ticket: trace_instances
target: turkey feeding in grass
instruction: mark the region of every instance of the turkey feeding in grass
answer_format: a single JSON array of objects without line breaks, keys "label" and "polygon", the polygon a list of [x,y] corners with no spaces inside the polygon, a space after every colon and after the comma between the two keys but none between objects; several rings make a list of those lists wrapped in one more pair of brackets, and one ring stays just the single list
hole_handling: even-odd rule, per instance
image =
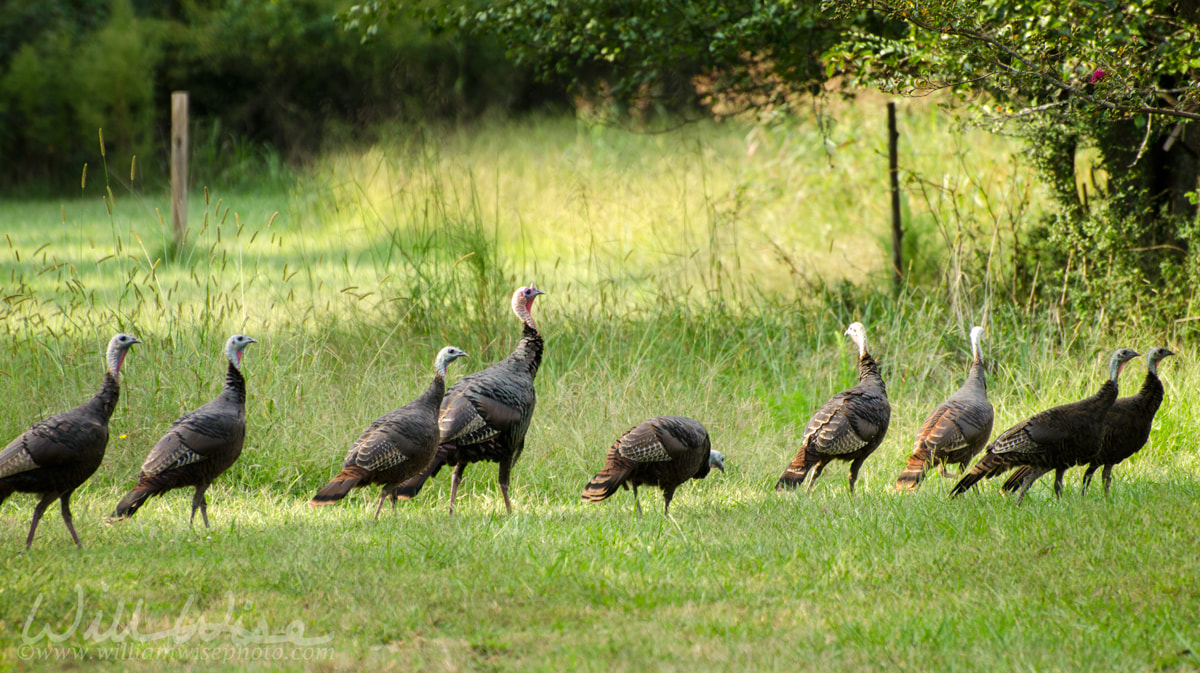
[{"label": "turkey feeding in grass", "polygon": [[689,479],[704,479],[714,467],[724,472],[724,457],[720,452],[712,450],[708,433],[702,424],[691,418],[679,416],[663,416],[646,420],[621,435],[610,448],[604,467],[584,488],[582,496],[583,501],[602,502],[622,487],[632,488],[637,515],[641,514],[637,491],[639,485],[656,486],[662,489],[664,498],[664,514],[669,516],[669,509],[675,490]]}]

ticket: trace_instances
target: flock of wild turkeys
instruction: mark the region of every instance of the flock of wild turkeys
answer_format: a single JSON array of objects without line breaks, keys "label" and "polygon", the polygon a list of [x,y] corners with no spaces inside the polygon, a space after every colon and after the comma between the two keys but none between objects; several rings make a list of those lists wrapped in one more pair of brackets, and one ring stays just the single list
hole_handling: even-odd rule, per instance
[{"label": "flock of wild turkeys", "polygon": [[[453,466],[450,512],[467,465],[484,460],[499,463],[499,486],[510,513],[509,476],[523,449],[536,401],[534,380],[542,359],[543,341],[530,312],[535,298],[544,292],[531,285],[515,291],[511,307],[524,326],[522,338],[508,358],[445,387],[448,364],[468,354],[451,345],[437,353],[434,380],[416,400],[373,421],[350,448],[339,473],[313,496],[310,506],[333,504],[358,487],[382,484],[376,518],[385,500],[411,499],[444,466]],[[1100,465],[1107,493],[1112,467],[1143,447],[1164,394],[1156,363],[1173,352],[1156,347],[1147,354],[1148,370],[1141,390],[1135,396],[1117,399],[1119,373],[1137,352],[1121,348],[1112,355],[1108,379],[1092,397],[1043,411],[1009,428],[988,445],[993,423],[980,345],[983,329],[975,326],[970,333],[973,361],[964,386],[932,412],[918,432],[913,452],[897,482],[897,489],[915,489],[929,469],[958,463],[961,476],[950,497],[963,493],[981,479],[1013,470],[1003,490],[1019,490],[1018,503],[1035,480],[1052,469],[1056,471],[1055,493],[1060,495],[1063,473],[1072,466],[1087,465],[1083,488]],[[71,494],[99,468],[108,441],[108,423],[118,400],[120,371],[131,346],[142,341],[128,334],[116,334],[106,352],[107,373],[100,391],[85,404],[37,423],[0,452],[0,504],[15,491],[39,494],[26,542],[28,550],[46,507],[59,499],[65,525],[78,546],[69,505]],[[256,340],[238,333],[224,345],[228,364],[224,388],[215,399],[176,420],[147,456],[132,490],[121,499],[108,521],[131,518],[149,497],[177,488],[193,486],[192,522],[198,509],[208,527],[206,489],[237,460],[244,444],[246,387],[241,370],[244,350]],[[809,490],[831,460],[850,461],[849,485],[852,493],[861,464],[881,444],[890,422],[890,405],[878,365],[868,352],[864,325],[853,322],[846,331],[859,350],[859,384],[832,397],[808,422],[797,454],[777,482],[777,489],[794,489],[809,479]],[[648,485],[662,488],[667,514],[675,490],[687,480],[704,478],[713,466],[724,471],[724,456],[712,448],[705,426],[689,417],[667,416],[648,419],[619,436],[610,449],[603,469],[583,488],[583,500],[603,501],[621,487],[632,488],[638,513],[637,486]],[[969,471],[965,467],[987,445],[986,453]]]}]

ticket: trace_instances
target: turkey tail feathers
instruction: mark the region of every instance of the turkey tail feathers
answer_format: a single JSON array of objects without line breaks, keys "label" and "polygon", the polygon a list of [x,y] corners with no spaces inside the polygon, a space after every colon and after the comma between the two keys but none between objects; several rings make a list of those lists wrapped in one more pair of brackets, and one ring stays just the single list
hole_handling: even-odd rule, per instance
[{"label": "turkey tail feathers", "polygon": [[778,480],[775,487],[776,491],[794,490],[803,484],[808,474],[810,465],[805,459],[805,452],[802,450],[794,459]]},{"label": "turkey tail feathers", "polygon": [[995,454],[988,453],[965,474],[957,483],[950,493],[951,498],[960,495],[968,490],[984,477],[994,476],[1004,470]]},{"label": "turkey tail feathers", "polygon": [[802,470],[799,474],[792,472],[789,468],[780,478],[777,482],[775,487],[775,491],[794,490],[803,483],[806,476],[806,472]]},{"label": "turkey tail feathers", "polygon": [[144,502],[157,493],[156,489],[150,488],[139,487],[134,488],[120,500],[116,507],[114,512],[108,518],[109,521],[122,521],[131,518],[144,503]]},{"label": "turkey tail feathers", "polygon": [[320,490],[309,502],[309,507],[314,507],[336,503],[342,499],[353,489],[358,486],[363,479],[368,476],[367,472],[358,466],[352,466],[344,469]]},{"label": "turkey tail feathers", "polygon": [[1002,487],[1003,492],[1014,492],[1020,489],[1024,480],[1031,471],[1032,468],[1028,466],[1022,466],[1013,471]]},{"label": "turkey tail feathers", "polygon": [[896,483],[897,490],[915,490],[923,479],[929,466],[930,452],[925,447],[914,452],[908,459],[905,470],[899,476]]},{"label": "turkey tail feathers", "polygon": [[590,502],[599,502],[605,500],[613,494],[627,481],[636,465],[619,455],[615,446],[603,469],[591,479],[582,492],[581,499]]}]

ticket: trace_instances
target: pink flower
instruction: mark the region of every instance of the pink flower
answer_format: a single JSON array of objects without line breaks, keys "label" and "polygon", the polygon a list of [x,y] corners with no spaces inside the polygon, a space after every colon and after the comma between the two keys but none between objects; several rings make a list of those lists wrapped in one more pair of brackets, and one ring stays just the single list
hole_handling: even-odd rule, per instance
[{"label": "pink flower", "polygon": [[1103,80],[1108,75],[1103,69],[1097,68],[1090,76],[1089,82],[1093,84],[1097,83]]}]

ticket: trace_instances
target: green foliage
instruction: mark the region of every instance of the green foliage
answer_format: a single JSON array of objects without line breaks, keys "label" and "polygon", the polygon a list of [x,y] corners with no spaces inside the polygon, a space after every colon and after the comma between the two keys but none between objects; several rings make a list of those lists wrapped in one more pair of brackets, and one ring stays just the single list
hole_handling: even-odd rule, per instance
[{"label": "green foliage", "polygon": [[76,129],[82,133],[92,129],[105,129],[105,146],[117,156],[128,159],[134,155],[149,159],[154,135],[155,107],[155,69],[159,62],[158,33],[152,22],[136,18],[129,0],[113,0],[111,12],[105,25],[82,42],[73,57],[76,87],[71,96],[76,117]]},{"label": "green foliage", "polygon": [[[829,5],[837,15],[850,18],[861,12],[877,12],[888,21],[889,31],[857,32],[828,55],[832,65],[845,67],[849,74],[900,92],[949,87],[964,92],[986,91],[1002,102],[1019,106],[1047,104],[1052,108],[1077,106],[1094,115],[1105,111],[1125,113],[1147,105],[1163,113],[1187,113],[1200,92],[1187,75],[1200,65],[1200,47],[1195,39],[1199,14],[1192,8],[1167,0],[1116,1],[1112,0],[1076,0],[1064,3],[1041,1],[1016,3],[1005,0],[974,2],[943,0],[922,3],[839,0]],[[1104,70],[1104,77],[1092,81],[1097,69]]]},{"label": "green foliage", "polygon": [[190,131],[189,171],[194,182],[240,193],[259,192],[277,193],[291,188],[295,183],[297,176],[292,166],[272,144],[252,140],[243,134],[232,132],[217,119],[200,119],[191,125]]},{"label": "green foliage", "polygon": [[610,96],[621,104],[645,105],[649,102],[671,105],[694,105],[700,96],[709,103],[730,101],[734,109],[784,105],[788,95],[819,79],[819,56],[833,33],[814,3],[738,2],[643,3],[631,12],[628,3],[609,0],[574,0],[565,3],[536,0],[493,4],[469,17],[474,30],[498,36],[516,63],[532,65],[543,77],[571,81],[601,97]]},{"label": "green foliage", "polygon": [[152,145],[154,115],[153,98],[154,69],[159,55],[151,23],[134,18],[129,0],[112,0],[112,9],[105,23],[97,30],[78,37],[61,25],[44,35],[44,39],[25,44],[17,50],[0,82],[0,97],[7,101],[5,116],[12,125],[2,138],[8,143],[6,155],[23,163],[20,180],[44,180],[65,166],[72,166],[71,175],[76,176],[102,128],[106,131],[107,145],[124,164],[139,154],[145,159]]},{"label": "green foliage", "polygon": [[[1184,308],[1171,285],[1180,286],[1194,243],[1181,237],[1199,211],[1186,198],[1198,185],[1200,154],[1192,129],[1200,115],[1200,33],[1197,9],[1164,0],[1077,0],[1069,3],[940,0],[930,3],[836,0],[823,9],[813,3],[626,3],[603,0],[514,0],[480,7],[475,4],[412,6],[386,0],[356,5],[341,16],[345,26],[369,35],[403,16],[423,16],[442,27],[500,39],[511,59],[553,82],[566,82],[602,115],[637,116],[665,107],[687,116],[699,107],[707,113],[768,112],[797,108],[796,92],[834,80],[850,93],[865,83],[903,94],[945,89],[973,97],[978,109],[973,121],[1026,137],[1035,164],[1046,171],[1062,210],[1042,223],[1044,230],[1021,254],[1024,291],[1038,291],[1039,273],[1063,274],[1082,310],[1104,309],[1116,315],[1140,313],[1128,303],[1143,297],[1174,313]],[[1109,184],[1081,196],[1080,155],[1087,153]],[[1087,250],[1093,272],[1083,276],[1084,265],[1065,266],[1074,248]],[[1155,296],[1142,297],[1145,283],[1155,288]],[[1098,259],[1109,266],[1097,274]]]},{"label": "green foliage", "polygon": [[[96,29],[105,22],[112,0],[8,0],[0,10],[0,71],[4,70],[19,50],[25,45],[37,41],[33,38],[50,33],[63,32],[77,38]],[[138,0],[142,5],[148,0]]]},{"label": "green foliage", "polygon": [[817,4],[752,0],[744,2],[631,3],[616,0],[511,0],[500,3],[418,4],[378,1],[355,5],[339,16],[346,28],[369,37],[401,16],[422,16],[444,28],[500,42],[516,66],[530,69],[544,81],[565,84],[603,115],[648,114],[665,110],[677,114],[690,114],[701,106],[729,115],[752,108],[782,110],[795,101],[795,94],[822,80],[821,54],[831,45],[839,32],[822,14]]},{"label": "green foliage", "polygon": [[[848,317],[889,278],[882,231],[888,204],[878,191],[886,176],[880,153],[887,134],[882,105],[861,105],[838,110],[839,123],[822,127],[813,120],[763,126],[734,121],[689,124],[672,133],[640,134],[553,117],[440,129],[402,125],[380,131],[388,140],[370,148],[330,153],[295,177],[245,174],[246,192],[234,192],[223,185],[243,179],[231,171],[191,201],[190,230],[178,264],[166,216],[171,210],[163,195],[128,194],[114,181],[117,203],[111,219],[102,204],[105,182],[93,172],[80,200],[17,211],[6,231],[20,251],[7,291],[15,299],[0,308],[7,325],[31,324],[79,335],[114,321],[187,325],[251,315],[269,325],[316,321],[385,321],[384,329],[435,329],[465,319],[471,331],[501,328],[507,318],[493,306],[515,282],[553,278],[558,287],[590,298],[580,305],[599,322],[645,305],[698,305],[718,297],[728,308],[837,300]],[[1008,288],[1027,223],[1047,208],[1029,168],[1014,160],[1014,141],[974,130],[956,134],[936,107],[912,101],[899,105],[905,159],[904,205],[911,229],[913,287],[946,298],[960,325],[1002,295],[1023,306],[1027,296]],[[44,292],[84,287],[60,300],[62,311],[48,317],[38,310]],[[220,130],[200,129],[195,144],[209,148]],[[83,245],[69,233],[81,228],[95,232]],[[832,157],[816,140],[829,133]],[[36,261],[27,252],[48,245]],[[101,165],[95,143],[90,165]],[[232,157],[237,147],[216,150]]]},{"label": "green foliage", "polygon": [[1060,206],[1060,212],[1042,223],[1042,232],[1033,240],[1026,268],[1031,274],[1043,268],[1064,277],[1062,285],[1081,310],[1102,310],[1119,317],[1158,312],[1162,318],[1189,309],[1192,300],[1184,288],[1200,280],[1186,277],[1198,240],[1187,238],[1198,211],[1186,196],[1197,189],[1200,170],[1194,129],[1200,116],[1200,39],[1200,14],[1192,7],[1163,0],[1011,3],[1004,0],[970,3],[947,0],[922,4],[848,1],[833,3],[843,14],[873,10],[907,30],[856,34],[828,54],[831,71],[841,70],[858,79],[899,93],[947,89],[966,95],[988,93],[976,99],[976,121],[1023,136],[1032,162],[1042,171]]},{"label": "green foliage", "polygon": [[101,127],[117,156],[109,163],[125,167],[135,152],[146,179],[155,185],[166,179],[171,90],[190,91],[191,120],[210,150],[193,174],[199,185],[228,175],[240,187],[245,176],[279,174],[281,160],[296,165],[326,148],[369,139],[376,125],[386,120],[468,119],[490,108],[519,109],[536,104],[554,91],[530,89],[529,78],[502,59],[496,44],[447,33],[435,34],[418,21],[404,19],[388,25],[367,48],[333,22],[340,0],[300,0],[289,2],[212,0],[165,3],[125,0],[55,0],[35,5],[24,0],[0,5],[0,151],[7,159],[0,173],[6,184],[60,188],[74,183]]},{"label": "green foliage", "polygon": [[50,166],[59,166],[75,157],[75,145],[78,139],[72,100],[68,93],[75,89],[74,66],[74,41],[67,33],[51,33],[38,43],[25,44],[16,52],[7,72],[0,81],[0,90],[6,103],[4,110],[6,155],[15,155],[24,161],[26,171],[43,178]]}]

